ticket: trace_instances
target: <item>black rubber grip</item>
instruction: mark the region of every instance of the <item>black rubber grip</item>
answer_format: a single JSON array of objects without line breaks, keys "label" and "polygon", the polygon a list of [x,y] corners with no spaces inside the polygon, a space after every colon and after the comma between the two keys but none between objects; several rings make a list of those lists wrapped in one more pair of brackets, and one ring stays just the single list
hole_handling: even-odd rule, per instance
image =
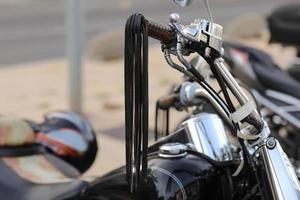
[{"label": "black rubber grip", "polygon": [[146,20],[148,28],[148,35],[153,38],[158,40],[166,44],[171,42],[175,37],[174,31],[172,27],[168,25],[164,25],[157,22],[152,21],[148,20]]}]

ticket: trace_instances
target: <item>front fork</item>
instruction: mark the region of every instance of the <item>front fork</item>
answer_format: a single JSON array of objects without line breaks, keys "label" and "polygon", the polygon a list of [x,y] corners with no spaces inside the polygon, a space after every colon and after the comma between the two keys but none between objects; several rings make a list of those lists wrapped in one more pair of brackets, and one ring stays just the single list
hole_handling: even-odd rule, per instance
[{"label": "front fork", "polygon": [[259,152],[259,156],[261,157],[264,168],[266,172],[269,187],[272,194],[273,199],[278,200],[300,200],[300,185],[293,166],[285,153],[282,148],[279,142],[273,137],[270,137],[264,140]]}]

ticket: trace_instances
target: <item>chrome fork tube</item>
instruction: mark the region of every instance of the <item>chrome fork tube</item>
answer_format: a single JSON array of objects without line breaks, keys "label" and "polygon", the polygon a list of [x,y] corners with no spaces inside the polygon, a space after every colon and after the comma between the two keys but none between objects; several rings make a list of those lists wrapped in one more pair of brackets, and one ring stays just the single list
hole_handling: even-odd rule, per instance
[{"label": "chrome fork tube", "polygon": [[[215,60],[214,64],[219,72],[220,72],[225,81],[229,88],[232,92],[240,104],[242,106],[246,105],[250,100],[241,88],[235,79],[228,70],[224,63],[224,59],[223,58],[219,58]],[[255,108],[251,113],[255,119],[261,124],[261,118],[257,110]]]},{"label": "chrome fork tube", "polygon": [[224,62],[223,58],[217,58],[214,63],[218,70],[219,71],[226,82],[228,86],[235,96],[239,102],[242,106],[246,104],[249,100],[249,99],[245,93],[242,90],[239,85],[228,70],[224,64]]},{"label": "chrome fork tube", "polygon": [[282,149],[280,143],[275,139],[271,137],[266,140],[264,145],[261,147],[260,154],[266,173],[268,179],[268,183],[274,200],[300,200],[300,187],[298,179],[296,175],[293,167],[288,158]]}]

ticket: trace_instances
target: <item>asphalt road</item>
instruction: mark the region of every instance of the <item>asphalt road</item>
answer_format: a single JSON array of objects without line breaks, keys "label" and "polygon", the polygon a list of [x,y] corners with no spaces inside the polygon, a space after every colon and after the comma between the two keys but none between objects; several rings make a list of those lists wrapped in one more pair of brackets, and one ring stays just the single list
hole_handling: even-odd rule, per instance
[{"label": "asphalt road", "polygon": [[[0,66],[47,59],[65,57],[65,46],[66,32],[64,10],[64,0],[0,0]],[[168,22],[168,16],[173,12],[178,12],[182,17],[183,22],[191,21],[195,18],[203,17],[207,17],[203,6],[200,0],[196,0],[192,6],[185,8],[181,8],[177,6],[169,0],[85,0],[86,20],[85,28],[86,32],[86,40],[88,40],[97,34],[115,30],[119,30],[123,29],[126,19],[132,12],[139,12],[156,20],[162,22]],[[273,8],[283,3],[300,1],[298,0],[211,0],[211,6],[215,21],[221,24],[226,24],[229,20],[242,14],[249,13],[266,14]]]}]

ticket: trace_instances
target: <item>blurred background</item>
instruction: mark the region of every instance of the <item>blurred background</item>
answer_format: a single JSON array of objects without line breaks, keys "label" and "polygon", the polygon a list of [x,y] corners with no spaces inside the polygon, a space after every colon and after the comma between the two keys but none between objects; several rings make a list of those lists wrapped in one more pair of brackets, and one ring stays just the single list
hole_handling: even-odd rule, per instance
[{"label": "blurred background", "polygon": [[[66,18],[68,9],[67,1],[61,0],[0,0],[0,88],[1,92],[0,109],[2,115],[10,115],[34,120],[41,121],[44,114],[57,110],[70,110],[69,94],[70,90],[70,69],[67,54],[67,41],[68,31]],[[101,174],[123,163],[125,158],[124,149],[123,74],[123,31],[126,20],[131,13],[139,12],[159,22],[168,23],[169,15],[174,12],[181,14],[181,23],[187,23],[197,18],[207,18],[207,14],[201,1],[196,0],[192,6],[185,8],[180,8],[169,0],[81,0],[83,40],[81,73],[82,79],[82,112],[91,122],[97,132],[101,150],[96,163],[87,174]],[[279,54],[283,57],[293,56],[295,52],[291,47],[282,52],[282,47],[274,45],[268,45],[268,36],[264,21],[266,15],[273,9],[283,4],[295,2],[300,0],[210,0],[211,7],[215,22],[225,27],[226,38],[238,39],[258,47],[268,49],[275,57]],[[171,84],[181,79],[180,75],[167,67],[160,52],[160,45],[151,40],[150,63],[150,102],[151,126],[153,126],[154,103],[156,99],[166,92]],[[285,59],[280,59],[278,63],[284,65]]]}]

